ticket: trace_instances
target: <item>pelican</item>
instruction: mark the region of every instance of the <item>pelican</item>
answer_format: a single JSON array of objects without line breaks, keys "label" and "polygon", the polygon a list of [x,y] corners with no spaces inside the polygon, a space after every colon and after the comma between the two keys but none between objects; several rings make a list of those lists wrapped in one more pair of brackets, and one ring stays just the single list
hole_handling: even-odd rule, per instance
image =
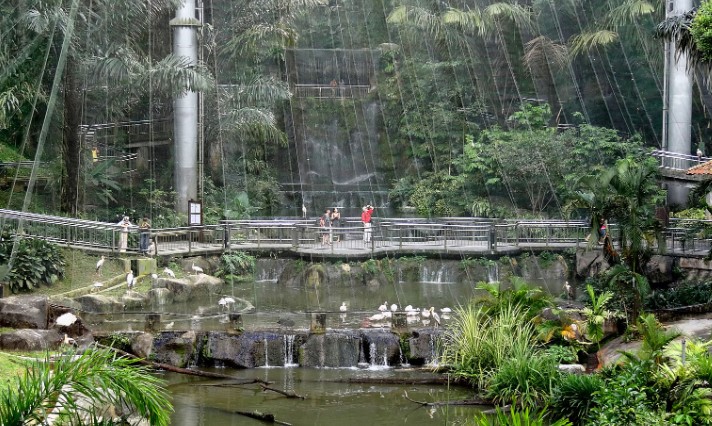
[{"label": "pelican", "polygon": [[452,312],[451,308],[447,307],[445,307],[439,310],[443,314],[448,314]]},{"label": "pelican", "polygon": [[131,270],[127,273],[126,278],[127,287],[130,289],[131,289],[134,283],[134,275],[132,270]]},{"label": "pelican", "polygon": [[415,310],[412,306],[413,305],[407,305],[404,309],[405,312],[411,312]]},{"label": "pelican", "polygon": [[102,267],[105,262],[105,256],[101,256],[101,258],[97,261],[95,271],[96,274],[100,274],[101,270]]},{"label": "pelican", "polygon": [[384,314],[380,313],[382,314],[375,314],[369,317],[368,319],[372,321],[380,321],[384,319],[385,318]]},{"label": "pelican", "polygon": [[431,307],[430,310],[431,315],[433,320],[434,320],[434,326],[437,327],[440,325],[440,317],[437,312],[434,311],[434,307]]},{"label": "pelican", "polygon": [[303,203],[302,208],[303,219],[304,218],[308,217],[307,216],[307,209],[305,205]]},{"label": "pelican", "polygon": [[191,269],[197,274],[195,275],[202,274],[203,274],[203,270],[201,267],[197,266],[193,263],[191,267]]},{"label": "pelican", "polygon": [[429,309],[425,308],[423,308],[420,312],[422,317],[424,318],[428,318],[431,316],[431,312]]},{"label": "pelican", "polygon": [[379,311],[384,312],[388,310],[388,306],[387,301],[384,301],[384,303],[378,307],[378,309]]},{"label": "pelican", "polygon": [[342,312],[346,312],[348,309],[347,304],[346,306],[346,302],[342,302],[342,303],[339,309],[341,313]]},{"label": "pelican", "polygon": [[398,309],[398,305],[394,303],[390,306],[390,310],[393,312],[396,312]]},{"label": "pelican", "polygon": [[167,267],[165,267],[163,271],[163,275],[164,274],[172,278],[175,278],[176,276],[174,272],[170,269]]},{"label": "pelican", "polygon": [[77,321],[77,317],[75,315],[70,312],[66,312],[58,317],[55,321],[57,325],[66,327],[70,326],[76,322]]}]

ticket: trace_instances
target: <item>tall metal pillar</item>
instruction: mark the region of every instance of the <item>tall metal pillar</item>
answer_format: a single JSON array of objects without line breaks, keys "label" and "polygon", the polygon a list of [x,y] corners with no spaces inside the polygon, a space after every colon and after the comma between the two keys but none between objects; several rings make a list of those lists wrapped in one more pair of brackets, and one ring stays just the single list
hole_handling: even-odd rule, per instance
[{"label": "tall metal pillar", "polygon": [[[666,71],[665,80],[663,131],[664,150],[687,155],[692,154],[691,139],[692,89],[692,72],[688,68],[688,57],[686,53],[676,51],[674,42],[667,42],[666,48],[665,67]],[[689,189],[684,183],[672,182],[668,184],[668,204],[685,206],[688,199]],[[666,0],[666,18],[683,14],[693,9],[693,0]]]},{"label": "tall metal pillar", "polygon": [[[189,91],[175,98],[174,103],[174,189],[177,193],[176,206],[178,212],[188,212],[188,201],[197,199],[198,125],[198,96],[196,92]],[[173,51],[175,55],[188,58],[192,64],[197,64],[198,54],[196,28],[201,25],[195,16],[195,0],[184,0],[183,5],[177,10],[176,16],[171,22],[174,32]]]}]

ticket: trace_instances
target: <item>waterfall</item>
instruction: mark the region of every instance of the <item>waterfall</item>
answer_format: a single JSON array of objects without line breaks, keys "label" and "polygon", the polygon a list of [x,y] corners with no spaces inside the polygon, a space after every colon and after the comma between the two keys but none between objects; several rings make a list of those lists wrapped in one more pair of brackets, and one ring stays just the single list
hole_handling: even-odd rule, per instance
[{"label": "waterfall", "polygon": [[369,358],[370,360],[369,369],[373,370],[377,370],[384,369],[388,368],[388,360],[387,347],[384,347],[382,352],[380,355],[379,353],[377,344],[374,342],[369,343]]},{"label": "waterfall", "polygon": [[488,283],[494,283],[499,282],[499,276],[498,263],[496,262],[489,262],[487,266],[487,277]]},{"label": "waterfall", "polygon": [[265,368],[269,368],[270,367],[269,362],[268,343],[266,336],[263,340],[264,346],[264,357],[265,361],[264,362],[264,366]]},{"label": "waterfall", "polygon": [[288,261],[284,259],[258,259],[255,266],[255,282],[270,282],[277,283],[286,266]]},{"label": "waterfall", "polygon": [[407,368],[411,366],[405,358],[401,347],[399,345],[398,349],[399,353],[399,363],[401,367],[404,367]]},{"label": "waterfall", "polygon": [[446,284],[455,282],[455,270],[446,263],[439,263],[435,264],[425,263],[421,266],[420,273],[420,282],[431,284]]},{"label": "waterfall", "polygon": [[427,363],[428,366],[433,367],[437,367],[439,364],[438,359],[438,355],[436,349],[436,344],[435,337],[434,333],[429,335],[430,353],[430,359]]},{"label": "waterfall", "polygon": [[294,355],[294,347],[295,335],[284,335],[284,367],[297,367],[300,365],[295,362]]}]

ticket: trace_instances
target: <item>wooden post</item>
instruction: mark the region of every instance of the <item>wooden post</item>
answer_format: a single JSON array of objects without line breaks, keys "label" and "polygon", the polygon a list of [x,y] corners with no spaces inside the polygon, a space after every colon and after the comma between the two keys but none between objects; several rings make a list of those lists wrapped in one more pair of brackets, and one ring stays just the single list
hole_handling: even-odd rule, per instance
[{"label": "wooden post", "polygon": [[326,313],[311,313],[310,332],[314,334],[324,334],[326,330]]},{"label": "wooden post", "polygon": [[145,322],[144,331],[152,333],[158,330],[158,326],[161,322],[161,315],[152,313],[146,315]]}]

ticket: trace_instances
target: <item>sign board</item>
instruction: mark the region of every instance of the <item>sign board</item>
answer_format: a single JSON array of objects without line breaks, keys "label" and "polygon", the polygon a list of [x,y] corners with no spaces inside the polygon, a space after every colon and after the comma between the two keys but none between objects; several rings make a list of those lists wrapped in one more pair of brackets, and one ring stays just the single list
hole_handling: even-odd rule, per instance
[{"label": "sign board", "polygon": [[189,226],[200,226],[203,224],[202,209],[202,203],[199,201],[195,201],[191,200],[188,202],[189,208]]}]

